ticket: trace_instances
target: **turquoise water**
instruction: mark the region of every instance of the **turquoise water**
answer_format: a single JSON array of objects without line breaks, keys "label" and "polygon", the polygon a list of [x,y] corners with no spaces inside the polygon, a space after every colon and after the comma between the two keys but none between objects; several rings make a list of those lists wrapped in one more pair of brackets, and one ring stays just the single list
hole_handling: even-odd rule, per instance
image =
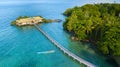
[{"label": "turquoise water", "polygon": [[[32,2],[30,1],[28,2],[27,0],[25,1],[18,1],[4,2],[0,3],[0,67],[81,67],[85,66],[81,64],[64,54],[57,48],[42,34],[34,27],[33,26],[19,27],[11,26],[10,23],[11,21],[16,19],[19,16],[33,16],[40,15],[46,18],[53,19],[60,19],[64,20],[65,17],[62,14],[66,9],[77,5],[82,5],[90,1],[86,1],[82,0],[83,1],[77,0],[65,0],[67,1],[61,0],[43,0],[35,2],[33,0]],[[43,29],[49,36],[53,38],[66,48],[72,52],[76,54],[82,58],[98,66],[99,67],[114,67],[114,66],[106,61],[108,59],[101,55],[100,55],[91,48],[90,48],[89,44],[84,44],[80,42],[71,41],[70,39],[70,35],[69,35],[64,31],[62,26],[63,22],[59,23],[44,23],[39,25],[39,27]],[[49,50],[53,50],[56,52],[49,54],[38,54],[37,52],[49,51]],[[95,1],[93,0],[89,3],[94,3]]]}]

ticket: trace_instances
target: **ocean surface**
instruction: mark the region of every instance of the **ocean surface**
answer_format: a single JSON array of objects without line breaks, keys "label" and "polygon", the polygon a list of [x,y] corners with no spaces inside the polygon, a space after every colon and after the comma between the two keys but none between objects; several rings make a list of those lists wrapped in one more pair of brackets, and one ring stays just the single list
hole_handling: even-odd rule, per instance
[{"label": "ocean surface", "polygon": [[[70,35],[64,31],[62,25],[66,17],[61,14],[68,8],[71,8],[75,6],[81,6],[87,3],[92,3],[109,2],[111,3],[115,1],[108,0],[104,1],[104,0],[99,1],[93,0],[69,0],[46,0],[34,1],[30,0],[32,1],[25,0],[27,1],[22,0],[12,1],[6,0],[0,2],[0,67],[84,67],[84,65],[72,59],[62,52],[55,46],[40,32],[33,26],[18,27],[10,25],[11,21],[15,20],[17,17],[22,16],[37,16],[39,15],[49,19],[62,19],[63,21],[59,23],[47,23],[39,24],[39,27],[44,31],[51,37],[58,42],[63,46],[80,57],[98,66],[99,67],[115,67],[115,65],[107,62],[107,58],[100,54],[98,54],[98,52],[93,50],[88,43],[83,43],[75,41],[73,41],[70,39]],[[48,51],[52,50],[55,52],[47,53],[39,53],[41,52]],[[119,0],[116,0],[116,2],[120,2]]]}]

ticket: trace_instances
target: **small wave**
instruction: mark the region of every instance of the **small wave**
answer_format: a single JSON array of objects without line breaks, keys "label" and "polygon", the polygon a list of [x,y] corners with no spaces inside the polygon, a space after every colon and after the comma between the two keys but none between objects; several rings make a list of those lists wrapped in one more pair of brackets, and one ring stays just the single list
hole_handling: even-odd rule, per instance
[{"label": "small wave", "polygon": [[56,51],[52,50],[47,51],[37,52],[37,54],[45,54],[54,53]]}]

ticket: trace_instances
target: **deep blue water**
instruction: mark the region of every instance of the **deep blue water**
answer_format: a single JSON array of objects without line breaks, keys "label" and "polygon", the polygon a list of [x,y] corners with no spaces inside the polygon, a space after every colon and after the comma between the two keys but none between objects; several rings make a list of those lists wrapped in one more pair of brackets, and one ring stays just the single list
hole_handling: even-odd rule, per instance
[{"label": "deep blue water", "polygon": [[[64,20],[65,18],[62,14],[66,9],[77,5],[83,5],[86,3],[92,3],[96,2],[94,0],[90,1],[86,1],[82,0],[83,1],[77,0],[65,0],[67,1],[61,0],[56,1],[54,0],[43,0],[35,2],[33,1],[11,1],[7,2],[7,0],[5,1],[0,3],[0,67],[83,67],[83,65],[74,60],[63,53],[57,48],[42,34],[34,27],[33,26],[19,27],[11,26],[10,23],[11,21],[16,19],[19,16],[36,16],[40,15],[46,18],[53,19],[60,19]],[[39,24],[39,27],[43,29],[46,33],[61,44],[62,45],[69,50],[82,58],[98,66],[99,67],[113,67],[113,65],[107,62],[107,58],[101,55],[100,55],[91,48],[90,47],[89,48],[90,44],[84,44],[80,42],[71,41],[70,39],[70,35],[68,34],[64,31],[62,26],[63,22],[59,23],[47,23]],[[55,52],[50,54],[37,54],[37,52],[47,51],[50,50],[55,50]],[[118,1],[116,0],[118,2],[119,0]]]}]

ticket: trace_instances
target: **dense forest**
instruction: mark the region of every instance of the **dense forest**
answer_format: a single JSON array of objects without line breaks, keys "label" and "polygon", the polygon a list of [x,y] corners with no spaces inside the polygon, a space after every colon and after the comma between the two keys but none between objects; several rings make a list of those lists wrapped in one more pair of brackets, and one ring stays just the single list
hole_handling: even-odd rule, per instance
[{"label": "dense forest", "polygon": [[75,6],[77,7],[67,9],[64,13],[65,17],[66,15],[67,17],[63,25],[64,29],[71,33],[72,33],[72,35],[76,37],[80,40],[89,40],[90,42],[94,42],[98,48],[103,54],[107,55],[116,56],[120,56],[120,4],[114,3],[112,4],[106,3],[102,4],[87,4],[83,6],[79,7]]}]

